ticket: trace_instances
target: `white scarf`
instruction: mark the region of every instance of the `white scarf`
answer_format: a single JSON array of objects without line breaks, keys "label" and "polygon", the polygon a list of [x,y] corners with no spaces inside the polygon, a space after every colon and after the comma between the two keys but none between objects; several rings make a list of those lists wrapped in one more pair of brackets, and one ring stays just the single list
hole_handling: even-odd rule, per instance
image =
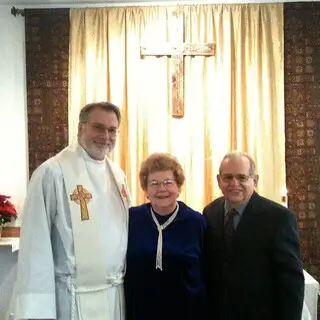
[{"label": "white scarf", "polygon": [[163,238],[162,231],[172,223],[176,217],[179,210],[179,205],[177,202],[177,206],[174,212],[171,216],[164,224],[160,225],[156,217],[154,211],[153,213],[152,207],[150,207],[151,211],[152,218],[156,225],[158,230],[158,241],[157,246],[156,265],[156,269],[160,269],[162,272],[162,260],[163,242]]}]

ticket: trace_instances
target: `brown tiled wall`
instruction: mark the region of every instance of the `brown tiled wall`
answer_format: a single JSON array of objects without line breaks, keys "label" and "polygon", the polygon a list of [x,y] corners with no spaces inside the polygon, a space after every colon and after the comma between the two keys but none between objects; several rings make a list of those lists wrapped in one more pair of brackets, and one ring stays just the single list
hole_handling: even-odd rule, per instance
[{"label": "brown tiled wall", "polygon": [[25,11],[26,49],[27,83],[28,136],[29,160],[29,169],[30,175],[41,163],[61,150],[68,144],[68,70],[69,48],[69,9],[31,9]]},{"label": "brown tiled wall", "polygon": [[285,68],[284,72],[285,86],[285,114],[287,186],[289,194],[289,206],[297,215],[300,231],[302,254],[305,269],[320,282],[320,2],[310,2],[308,3],[284,3],[284,60]]}]

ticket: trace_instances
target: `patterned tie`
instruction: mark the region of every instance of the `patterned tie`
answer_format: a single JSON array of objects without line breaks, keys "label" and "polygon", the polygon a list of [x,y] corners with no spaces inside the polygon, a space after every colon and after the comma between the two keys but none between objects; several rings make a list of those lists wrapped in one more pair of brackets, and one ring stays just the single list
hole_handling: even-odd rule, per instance
[{"label": "patterned tie", "polygon": [[228,246],[230,245],[234,231],[234,217],[235,217],[237,213],[236,208],[235,210],[234,208],[230,210],[227,215],[227,220],[224,226],[224,232],[225,240]]}]

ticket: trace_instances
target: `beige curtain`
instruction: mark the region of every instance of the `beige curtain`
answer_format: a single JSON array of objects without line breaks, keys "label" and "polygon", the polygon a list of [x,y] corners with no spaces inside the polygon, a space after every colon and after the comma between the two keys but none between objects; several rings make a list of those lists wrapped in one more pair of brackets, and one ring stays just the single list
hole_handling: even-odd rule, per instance
[{"label": "beige curtain", "polygon": [[154,152],[169,152],[177,156],[185,171],[186,181],[180,199],[199,211],[213,199],[221,195],[216,180],[220,161],[224,154],[232,149],[238,149],[249,153],[255,158],[260,179],[258,192],[280,203],[285,180],[285,159],[283,77],[283,10],[281,4],[245,5],[199,5],[183,6],[185,18],[185,41],[195,43],[215,42],[216,57],[185,57],[185,118],[175,120],[171,115],[171,73],[173,69],[170,57],[156,57],[140,58],[140,45],[170,41],[172,34],[167,22],[174,7],[159,7],[161,6],[76,9],[71,10],[71,19],[69,116],[70,142],[76,135],[79,109],[88,102],[106,100],[121,106],[123,118],[118,145],[112,157],[126,171],[135,206],[145,201],[139,185],[138,174],[141,161]]}]

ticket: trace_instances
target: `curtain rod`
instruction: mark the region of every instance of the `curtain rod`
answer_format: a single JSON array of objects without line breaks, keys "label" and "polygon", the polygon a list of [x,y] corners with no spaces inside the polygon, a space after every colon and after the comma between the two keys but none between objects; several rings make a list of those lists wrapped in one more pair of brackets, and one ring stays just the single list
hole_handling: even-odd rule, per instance
[{"label": "curtain rod", "polygon": [[26,9],[48,9],[67,8],[71,9],[78,8],[88,8],[111,7],[124,7],[147,6],[166,6],[189,5],[201,5],[212,4],[210,5],[218,4],[231,5],[248,4],[277,4],[287,2],[297,2],[316,1],[320,1],[320,0],[179,0],[175,1],[171,0],[136,0],[136,2],[132,1],[124,0],[114,1],[108,2],[88,0],[66,0],[62,2],[63,0],[58,1],[54,3],[51,2],[46,4],[42,3],[34,4],[25,4],[24,7]]},{"label": "curtain rod", "polygon": [[16,17],[18,15],[20,15],[24,17],[25,16],[24,9],[18,9],[13,6],[11,9],[11,14]]}]

